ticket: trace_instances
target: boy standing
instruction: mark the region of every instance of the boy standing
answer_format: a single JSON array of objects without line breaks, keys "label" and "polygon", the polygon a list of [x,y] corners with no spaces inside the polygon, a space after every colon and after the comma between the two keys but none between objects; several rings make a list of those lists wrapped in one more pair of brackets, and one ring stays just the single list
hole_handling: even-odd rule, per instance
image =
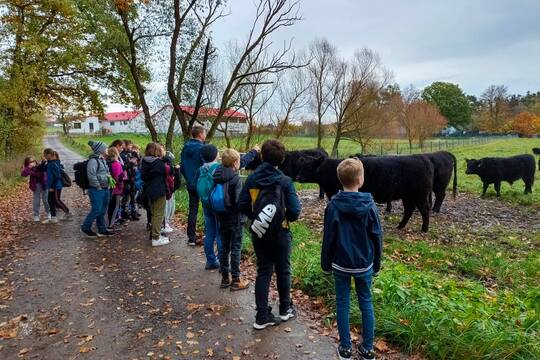
[{"label": "boy standing", "polygon": [[363,343],[358,349],[360,356],[365,360],[372,360],[376,358],[373,350],[374,332],[374,312],[371,295],[371,287],[372,277],[377,275],[380,269],[382,246],[382,232],[377,208],[370,193],[357,192],[364,182],[364,171],[362,162],[357,159],[346,159],[340,163],[337,169],[338,177],[344,189],[334,196],[327,206],[325,213],[323,242],[321,256],[321,264],[323,271],[333,271],[335,282],[337,322],[340,341],[338,352],[339,359],[352,359],[352,346],[349,325],[351,278],[354,278],[359,307],[362,314],[362,331]]},{"label": "boy standing", "polygon": [[[224,192],[224,200],[227,211],[224,213],[218,213],[219,226],[221,237],[222,249],[220,259],[220,271],[222,275],[221,288],[225,289],[229,287],[232,292],[249,288],[249,282],[241,279],[240,266],[242,242],[242,221],[240,212],[238,208],[238,200],[242,187],[242,181],[239,175],[240,164],[241,160],[240,155],[236,150],[231,149],[227,149],[223,152],[221,160],[222,165],[217,168],[213,175],[214,184],[223,184]],[[231,281],[229,271],[232,275],[232,283]],[[230,258],[230,271],[229,268],[229,256]]]},{"label": "boy standing", "polygon": [[[238,204],[240,211],[253,221],[251,226],[253,244],[257,260],[257,275],[255,285],[255,293],[257,312],[254,327],[257,331],[281,322],[272,313],[268,303],[268,295],[272,274],[275,268],[279,300],[279,317],[282,321],[286,321],[295,316],[290,293],[291,281],[290,256],[291,250],[291,233],[289,229],[289,223],[298,219],[301,209],[297,194],[291,179],[287,177],[277,168],[283,161],[285,157],[285,148],[282,143],[277,140],[268,140],[262,145],[261,156],[263,163],[248,177],[239,197]],[[266,199],[267,203],[262,202]]]}]

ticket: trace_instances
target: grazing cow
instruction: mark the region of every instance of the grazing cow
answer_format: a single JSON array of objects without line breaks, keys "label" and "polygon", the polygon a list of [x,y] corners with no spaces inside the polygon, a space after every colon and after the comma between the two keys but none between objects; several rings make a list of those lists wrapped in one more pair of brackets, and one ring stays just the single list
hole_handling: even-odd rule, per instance
[{"label": "grazing cow", "polygon": [[[401,199],[404,206],[404,214],[398,228],[405,227],[415,209],[418,208],[422,216],[422,231],[427,233],[429,226],[429,217],[430,213],[429,198],[433,185],[433,165],[427,157],[419,155],[411,156],[395,156],[367,157],[363,159],[365,181],[360,191],[371,193],[377,203],[385,203],[395,200]],[[336,194],[342,187],[337,176],[337,167],[342,160],[319,157],[306,158],[300,160],[301,168],[296,180],[300,182],[318,183],[329,198]]]},{"label": "grazing cow", "polygon": [[[442,204],[446,196],[446,190],[449,184],[453,174],[454,174],[452,190],[454,199],[455,199],[457,191],[457,161],[454,155],[446,151],[439,151],[439,152],[423,154],[430,160],[434,167],[433,190],[435,197],[435,201],[432,208],[433,212],[438,213],[440,212]],[[373,155],[364,155],[358,154],[354,156],[363,159],[367,157],[373,157]],[[388,202],[386,210],[387,212],[391,212],[392,207],[391,202]],[[431,195],[430,197],[430,204],[431,202]]]},{"label": "grazing cow", "polygon": [[[308,149],[310,150],[287,151],[283,163],[278,167],[285,175],[290,177],[294,180],[297,176],[300,168],[299,164],[299,160],[304,157],[321,157],[328,158],[328,153],[323,149]],[[260,155],[260,153],[258,153],[254,160],[246,166],[245,170],[255,170],[262,162]],[[319,196],[320,200],[324,198],[325,193],[322,187],[320,187]]]},{"label": "grazing cow", "polygon": [[532,193],[532,189],[536,169],[535,160],[532,155],[525,154],[504,158],[491,157],[483,158],[478,160],[474,159],[466,159],[467,168],[465,173],[469,175],[474,174],[479,175],[483,183],[483,189],[482,196],[484,196],[490,184],[494,184],[495,189],[498,197],[500,196],[500,186],[502,181],[506,181],[512,185],[517,180],[522,179],[525,184],[525,194]]}]

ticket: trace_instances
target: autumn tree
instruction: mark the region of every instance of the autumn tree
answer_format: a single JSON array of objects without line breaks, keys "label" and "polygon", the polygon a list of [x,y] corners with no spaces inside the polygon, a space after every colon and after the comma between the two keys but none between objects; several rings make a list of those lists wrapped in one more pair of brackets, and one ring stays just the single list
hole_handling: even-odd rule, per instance
[{"label": "autumn tree", "polygon": [[490,85],[482,94],[480,100],[481,105],[479,117],[479,128],[484,131],[491,132],[502,132],[509,119],[508,92],[507,87],[503,85],[495,86],[497,85]]},{"label": "autumn tree", "polygon": [[524,137],[530,137],[536,134],[540,134],[540,116],[539,116],[527,111],[524,111],[514,117],[509,123],[507,129],[509,131],[514,132]]},{"label": "autumn tree", "polygon": [[460,129],[466,128],[471,122],[472,109],[471,104],[467,96],[457,84],[455,84],[444,82],[434,82],[423,90],[422,95],[422,99],[428,103],[438,107],[442,115],[448,119],[448,125]]}]

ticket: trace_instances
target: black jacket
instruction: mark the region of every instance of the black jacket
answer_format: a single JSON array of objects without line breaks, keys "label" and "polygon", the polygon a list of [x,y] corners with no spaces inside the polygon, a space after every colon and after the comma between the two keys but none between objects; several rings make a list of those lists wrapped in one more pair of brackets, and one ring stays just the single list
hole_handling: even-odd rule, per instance
[{"label": "black jacket", "polygon": [[238,207],[238,200],[242,187],[242,181],[237,171],[231,168],[221,165],[216,168],[213,174],[213,179],[215,184],[223,184],[225,193],[225,204],[228,210],[226,214],[218,214],[219,221],[221,226],[235,226],[243,222],[243,218]]},{"label": "black jacket", "polygon": [[145,196],[148,200],[153,201],[167,194],[166,177],[166,171],[165,162],[160,158],[145,156],[142,161],[141,168],[141,176],[144,183],[143,190]]}]

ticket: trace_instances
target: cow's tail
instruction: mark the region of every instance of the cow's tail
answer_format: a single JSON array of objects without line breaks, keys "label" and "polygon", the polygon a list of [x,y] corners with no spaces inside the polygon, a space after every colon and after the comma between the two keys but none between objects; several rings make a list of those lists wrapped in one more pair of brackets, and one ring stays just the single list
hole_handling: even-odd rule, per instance
[{"label": "cow's tail", "polygon": [[457,191],[458,180],[457,177],[457,160],[455,156],[451,153],[449,154],[452,156],[453,162],[453,169],[454,173],[453,180],[453,196],[454,200],[456,199]]}]

